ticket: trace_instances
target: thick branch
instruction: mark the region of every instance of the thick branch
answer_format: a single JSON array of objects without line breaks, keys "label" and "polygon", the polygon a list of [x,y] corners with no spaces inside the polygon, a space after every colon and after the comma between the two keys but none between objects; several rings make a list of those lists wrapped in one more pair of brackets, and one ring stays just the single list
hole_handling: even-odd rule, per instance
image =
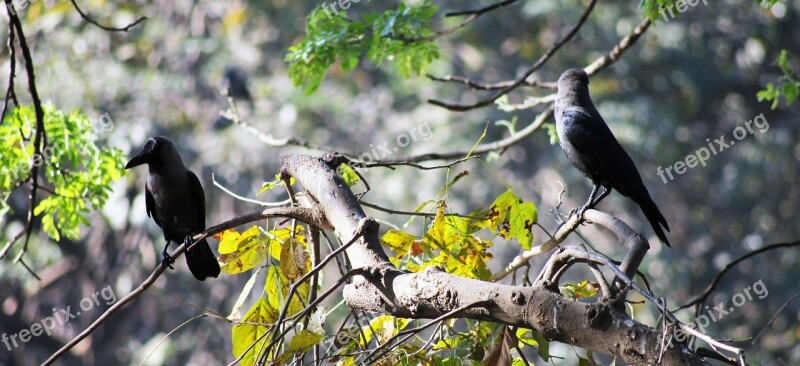
[{"label": "thick branch", "polygon": [[[354,268],[380,269],[369,276],[355,276],[353,282],[344,288],[343,296],[349,306],[368,311],[381,312],[404,318],[436,318],[459,308],[465,309],[451,316],[495,322],[539,330],[549,339],[611,354],[627,362],[639,364],[655,363],[660,357],[664,365],[707,365],[705,361],[680,343],[660,354],[657,345],[661,344],[661,332],[639,323],[607,304],[588,304],[570,300],[541,286],[533,287],[510,286],[464,278],[445,273],[432,266],[419,273],[407,273],[397,270],[388,261],[376,233],[367,233],[346,250]],[[324,159],[298,155],[283,156],[281,173],[293,176],[319,203],[320,209],[335,228],[335,234],[345,243],[356,234],[365,215],[354,195]]]}]

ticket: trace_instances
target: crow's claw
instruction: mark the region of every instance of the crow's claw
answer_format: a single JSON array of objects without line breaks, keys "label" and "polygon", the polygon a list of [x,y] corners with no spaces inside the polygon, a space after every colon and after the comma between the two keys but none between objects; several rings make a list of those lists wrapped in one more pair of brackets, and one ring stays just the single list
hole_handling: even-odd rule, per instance
[{"label": "crow's claw", "polygon": [[175,261],[166,251],[163,253],[162,260],[162,266],[166,268],[167,267],[174,270],[174,268],[172,265]]},{"label": "crow's claw", "polygon": [[168,254],[169,241],[167,241],[167,242],[164,249],[162,253],[162,261],[161,265],[166,268],[167,267],[174,270],[174,267],[171,265],[176,261]]}]

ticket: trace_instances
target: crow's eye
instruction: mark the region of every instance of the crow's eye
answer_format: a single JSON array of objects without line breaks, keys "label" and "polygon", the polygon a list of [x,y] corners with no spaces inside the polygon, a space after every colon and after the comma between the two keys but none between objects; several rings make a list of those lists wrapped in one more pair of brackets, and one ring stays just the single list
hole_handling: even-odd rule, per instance
[{"label": "crow's eye", "polygon": [[151,138],[150,140],[149,138],[144,147],[145,152],[146,151],[151,151],[155,150],[156,146],[156,142],[155,140]]}]

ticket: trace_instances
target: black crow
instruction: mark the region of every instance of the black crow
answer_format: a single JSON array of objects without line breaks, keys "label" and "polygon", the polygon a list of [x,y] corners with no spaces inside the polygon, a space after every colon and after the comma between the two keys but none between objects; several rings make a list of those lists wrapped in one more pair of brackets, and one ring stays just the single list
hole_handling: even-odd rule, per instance
[{"label": "black crow", "polygon": [[[147,213],[163,231],[166,240],[162,264],[171,268],[174,261],[168,254],[169,243],[191,242],[191,237],[205,229],[205,206],[204,191],[196,175],[185,167],[179,154],[172,141],[165,137],[158,136],[148,139],[140,153],[132,158],[126,165],[126,170],[146,163],[150,169],[145,188],[146,208]],[[185,253],[186,261],[191,272],[197,279],[202,281],[208,277],[217,277],[221,271],[215,256],[206,240],[204,239]]]},{"label": "black crow", "polygon": [[[666,245],[670,245],[662,227],[669,231],[667,222],[650,196],[642,180],[634,163],[616,139],[595,107],[590,97],[588,87],[589,81],[586,72],[581,69],[569,69],[562,74],[558,81],[558,89],[555,105],[556,126],[561,146],[568,158],[581,172],[592,180],[594,187],[586,204],[579,209],[579,215],[589,208],[593,207],[613,189],[630,198],[640,207],[661,242]],[[597,195],[600,186],[604,191]]]}]

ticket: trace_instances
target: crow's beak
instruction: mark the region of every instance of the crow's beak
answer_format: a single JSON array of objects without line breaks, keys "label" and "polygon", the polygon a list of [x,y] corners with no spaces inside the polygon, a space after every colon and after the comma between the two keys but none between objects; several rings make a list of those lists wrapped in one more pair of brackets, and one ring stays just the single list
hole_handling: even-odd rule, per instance
[{"label": "crow's beak", "polygon": [[125,169],[129,169],[147,163],[148,154],[146,152],[142,151],[142,152],[135,156],[126,164]]}]

